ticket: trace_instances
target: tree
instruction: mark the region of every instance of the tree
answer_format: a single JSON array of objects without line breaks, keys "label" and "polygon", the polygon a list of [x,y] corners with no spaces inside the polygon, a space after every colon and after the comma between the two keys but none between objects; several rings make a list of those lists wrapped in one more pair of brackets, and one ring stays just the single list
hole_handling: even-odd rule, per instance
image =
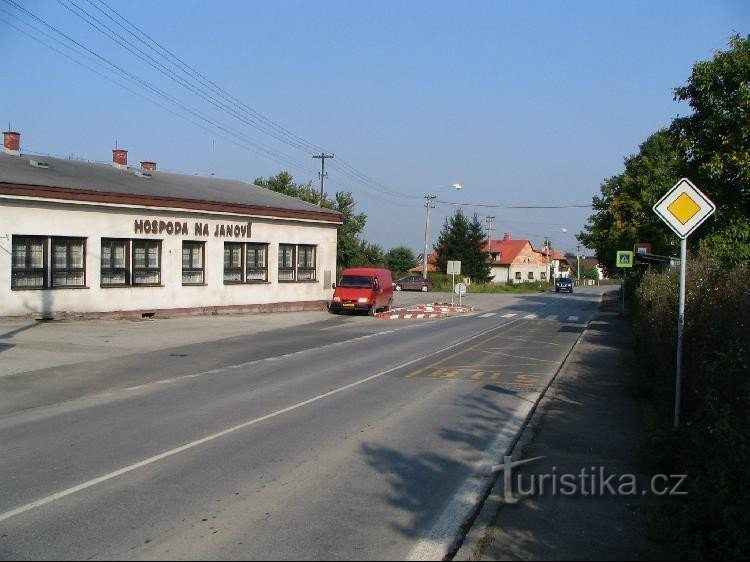
[{"label": "tree", "polygon": [[730,50],[717,52],[712,60],[699,62],[694,66],[687,84],[674,90],[676,101],[687,101],[693,110],[693,115],[674,119],[671,130],[678,140],[678,146],[689,167],[689,177],[717,206],[716,214],[697,232],[700,236],[699,247],[702,254],[736,263],[750,263],[750,36],[733,35],[729,42]]},{"label": "tree", "polygon": [[398,246],[388,251],[385,257],[387,267],[393,272],[404,273],[417,266],[417,261],[412,250],[404,246]]},{"label": "tree", "polygon": [[607,275],[612,276],[618,273],[615,262],[617,250],[632,249],[636,242],[647,242],[652,244],[653,253],[664,255],[675,255],[679,252],[677,239],[667,225],[653,212],[652,207],[676,182],[685,172],[685,163],[679,152],[675,137],[667,130],[660,130],[649,137],[640,147],[639,153],[626,158],[624,172],[605,180],[600,187],[601,195],[593,198],[594,215],[590,216],[584,230],[577,235],[577,239],[585,246],[594,250]]},{"label": "tree", "polygon": [[[355,213],[356,202],[351,192],[336,192],[334,201],[325,194],[322,203],[322,207],[335,210],[342,213],[343,225],[338,229],[337,240],[337,263],[339,267],[350,267],[366,261],[365,250],[366,244],[359,238],[366,222],[366,215],[362,213]],[[293,176],[285,171],[267,179],[257,177],[253,183],[261,187],[315,204],[320,202],[319,192],[313,188],[311,182],[304,184],[296,184],[293,180]]]},{"label": "tree", "polygon": [[385,253],[379,245],[362,241],[359,250],[359,255],[355,263],[350,265],[361,266],[384,267],[386,263]]},{"label": "tree", "polygon": [[491,279],[490,254],[484,248],[485,239],[481,222],[476,212],[471,221],[467,219],[462,210],[458,209],[450,219],[446,219],[435,247],[436,257],[436,265],[443,273],[447,273],[447,261],[461,261],[462,275],[468,277],[475,282],[482,283],[487,282]]}]

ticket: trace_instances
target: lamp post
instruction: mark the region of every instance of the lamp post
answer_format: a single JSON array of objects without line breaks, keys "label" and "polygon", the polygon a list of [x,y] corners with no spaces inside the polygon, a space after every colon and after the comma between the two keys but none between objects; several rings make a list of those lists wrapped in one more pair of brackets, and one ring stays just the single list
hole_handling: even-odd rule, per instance
[{"label": "lamp post", "polygon": [[[429,238],[429,231],[430,211],[434,206],[433,200],[437,198],[437,195],[425,195],[426,203],[425,202],[426,210],[426,219],[424,237],[423,269],[422,275],[424,279],[427,279],[428,258]],[[454,182],[450,187],[457,190],[462,189],[462,185]]]}]

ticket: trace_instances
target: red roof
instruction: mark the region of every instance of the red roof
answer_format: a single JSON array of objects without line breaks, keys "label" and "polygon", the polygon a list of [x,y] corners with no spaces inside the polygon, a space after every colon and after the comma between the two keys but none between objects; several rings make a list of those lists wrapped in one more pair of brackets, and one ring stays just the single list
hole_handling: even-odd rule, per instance
[{"label": "red roof", "polygon": [[[436,255],[436,253],[428,254],[428,259],[427,272],[435,272],[439,271],[438,267],[435,265],[436,261]],[[423,265],[419,265],[409,270],[409,272],[423,272]]]},{"label": "red roof", "polygon": [[510,239],[507,233],[502,240],[490,240],[490,254],[497,254],[497,259],[493,260],[493,265],[502,265],[507,266],[511,265],[520,252],[525,248],[527,244],[533,246],[529,240],[521,239]]}]

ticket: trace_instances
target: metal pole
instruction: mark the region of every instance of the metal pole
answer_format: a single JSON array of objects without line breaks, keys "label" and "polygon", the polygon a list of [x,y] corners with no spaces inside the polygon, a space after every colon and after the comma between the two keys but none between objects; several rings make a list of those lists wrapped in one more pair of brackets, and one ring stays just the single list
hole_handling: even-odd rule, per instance
[{"label": "metal pole", "polygon": [[437,197],[434,195],[425,195],[426,203],[426,209],[427,207],[426,218],[424,240],[423,268],[423,278],[427,279],[428,254],[429,234],[429,223],[431,204],[432,199]]},{"label": "metal pole", "polygon": [[455,305],[454,304],[455,284],[455,273],[453,273],[452,276],[452,282],[451,301],[451,306]]},{"label": "metal pole", "polygon": [[580,246],[581,245],[577,246],[577,279],[579,286],[580,284]]},{"label": "metal pole", "polygon": [[677,350],[676,365],[675,400],[674,429],[678,429],[680,422],[681,395],[682,385],[682,366],[683,342],[685,318],[686,280],[687,244],[687,238],[681,238],[680,266],[679,300],[678,313]]},{"label": "metal pole", "polygon": [[622,297],[621,310],[621,315],[624,316],[625,314],[625,281],[626,277],[627,269],[623,269],[623,271],[621,283],[621,293]]}]

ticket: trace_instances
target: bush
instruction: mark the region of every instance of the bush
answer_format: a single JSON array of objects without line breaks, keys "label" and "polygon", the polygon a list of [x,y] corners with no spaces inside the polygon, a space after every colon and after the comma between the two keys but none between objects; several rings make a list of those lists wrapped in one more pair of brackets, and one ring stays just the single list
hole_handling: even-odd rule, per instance
[{"label": "bush", "polygon": [[646,437],[643,452],[658,472],[687,474],[687,495],[667,505],[654,521],[656,532],[677,559],[745,559],[750,557],[750,487],[746,485],[750,463],[750,341],[747,324],[750,313],[750,292],[747,281],[749,272],[747,266],[728,270],[712,263],[689,264],[683,354],[683,398],[680,430],[671,432],[674,402],[678,284],[677,273],[645,274],[637,294],[638,304],[635,323],[638,340],[639,370],[637,388],[646,400]]}]

